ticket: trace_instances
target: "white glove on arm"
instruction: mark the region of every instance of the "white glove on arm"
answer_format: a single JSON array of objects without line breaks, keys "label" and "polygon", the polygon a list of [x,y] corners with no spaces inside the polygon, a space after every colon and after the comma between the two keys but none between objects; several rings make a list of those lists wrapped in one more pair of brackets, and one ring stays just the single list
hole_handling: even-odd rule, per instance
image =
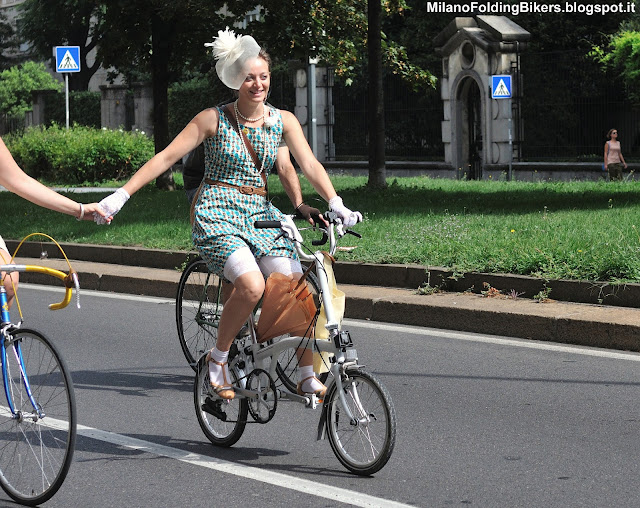
[{"label": "white glove on arm", "polygon": [[338,196],[336,196],[329,201],[329,206],[330,210],[336,212],[341,219],[343,223],[346,227],[350,227],[363,220],[361,213],[356,211],[354,212],[350,210],[344,206],[342,198]]},{"label": "white glove on arm", "polygon": [[[104,210],[107,216],[115,216],[129,199],[130,195],[122,188],[116,189],[116,191],[99,202],[99,206]],[[97,224],[102,225],[107,223],[106,219],[98,214],[94,214],[94,219]]]}]

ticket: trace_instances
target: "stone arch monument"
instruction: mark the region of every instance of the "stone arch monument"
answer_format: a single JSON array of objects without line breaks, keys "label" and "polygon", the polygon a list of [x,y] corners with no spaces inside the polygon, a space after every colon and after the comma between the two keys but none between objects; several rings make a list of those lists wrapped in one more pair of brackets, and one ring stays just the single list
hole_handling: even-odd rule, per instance
[{"label": "stone arch monument", "polygon": [[[434,40],[437,52],[442,56],[443,74],[441,81],[441,97],[443,101],[444,117],[442,124],[442,139],[444,144],[445,160],[457,173],[459,178],[482,179],[485,166],[510,167],[513,157],[513,150],[519,149],[519,97],[520,91],[519,54],[531,34],[506,17],[502,16],[456,17]],[[491,80],[492,75],[512,75],[512,99],[492,99]]]}]

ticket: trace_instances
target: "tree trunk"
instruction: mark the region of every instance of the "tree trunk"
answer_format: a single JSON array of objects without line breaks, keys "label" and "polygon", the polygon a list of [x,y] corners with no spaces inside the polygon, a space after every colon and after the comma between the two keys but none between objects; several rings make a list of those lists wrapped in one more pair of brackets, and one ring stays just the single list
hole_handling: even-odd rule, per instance
[{"label": "tree trunk", "polygon": [[384,100],[382,70],[381,27],[382,13],[380,0],[368,0],[368,59],[369,81],[369,95],[368,108],[370,116],[369,123],[369,174],[368,187],[386,188],[385,147]]},{"label": "tree trunk", "polygon": [[[152,54],[151,59],[153,90],[153,109],[154,143],[156,153],[162,151],[169,143],[168,116],[168,97],[169,75],[168,63],[170,55],[170,50],[168,42],[170,39],[169,34],[172,29],[171,25],[161,18],[158,14],[154,13],[152,17]],[[175,190],[171,168],[156,179],[156,187],[163,190]]]}]

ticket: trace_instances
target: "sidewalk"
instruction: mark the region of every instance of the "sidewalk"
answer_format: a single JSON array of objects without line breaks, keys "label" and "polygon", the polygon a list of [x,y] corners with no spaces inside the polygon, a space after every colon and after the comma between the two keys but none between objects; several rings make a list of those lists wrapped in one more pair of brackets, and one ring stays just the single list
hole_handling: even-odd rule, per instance
[{"label": "sidewalk", "polygon": [[[640,309],[608,305],[563,302],[552,300],[542,303],[526,298],[489,297],[468,292],[440,292],[430,295],[419,295],[415,288],[391,287],[385,282],[385,278],[410,278],[414,267],[358,265],[361,273],[351,264],[335,266],[337,281],[344,280],[340,272],[351,272],[350,278],[364,278],[363,272],[371,275],[367,284],[338,284],[347,296],[345,316],[351,318],[454,330],[615,349],[640,351]],[[78,271],[82,289],[127,293],[175,299],[182,264],[190,254],[145,249],[66,244],[64,246],[74,268]],[[39,260],[39,242],[21,247],[17,262],[21,264],[41,264],[66,271],[66,261],[58,259]],[[21,281],[53,285],[58,281],[38,274],[21,274]],[[499,287],[499,276],[493,275],[492,286]],[[18,242],[7,241],[9,249],[12,253]],[[55,255],[53,246],[48,246],[49,256]],[[512,283],[511,276],[507,276],[507,287]],[[379,285],[372,285],[371,277]]]}]

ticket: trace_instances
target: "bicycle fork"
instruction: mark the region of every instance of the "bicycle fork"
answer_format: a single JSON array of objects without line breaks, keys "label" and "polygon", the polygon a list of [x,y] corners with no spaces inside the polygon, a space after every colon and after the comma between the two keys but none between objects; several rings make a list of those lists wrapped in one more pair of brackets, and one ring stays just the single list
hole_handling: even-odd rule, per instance
[{"label": "bicycle fork", "polygon": [[[355,406],[362,417],[358,418],[352,413],[349,405],[347,402],[346,395],[343,383],[343,377],[347,377],[346,372],[347,367],[356,366],[355,362],[342,362],[338,361],[331,366],[331,371],[336,385],[335,389],[337,393],[343,409],[352,426],[366,426],[370,420],[360,401],[357,389],[353,384],[350,391],[352,395]],[[329,408],[326,397],[323,403],[321,417],[318,425],[317,440],[322,440],[326,438],[326,430]]]}]

